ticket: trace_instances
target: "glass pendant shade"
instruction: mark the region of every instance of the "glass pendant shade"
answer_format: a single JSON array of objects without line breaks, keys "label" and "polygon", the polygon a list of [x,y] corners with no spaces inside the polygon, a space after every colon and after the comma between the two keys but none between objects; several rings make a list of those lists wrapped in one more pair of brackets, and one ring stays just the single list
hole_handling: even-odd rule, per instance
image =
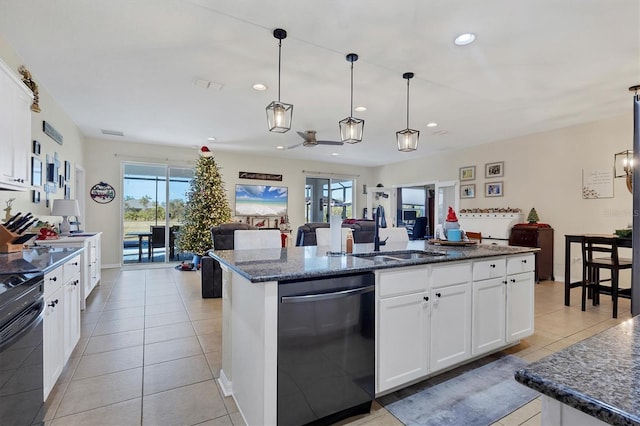
[{"label": "glass pendant shade", "polygon": [[291,129],[293,105],[277,101],[272,101],[266,108],[269,131],[281,133],[286,132]]},{"label": "glass pendant shade", "polygon": [[353,144],[361,142],[363,137],[364,121],[365,120],[353,117],[353,62],[358,61],[358,55],[354,53],[346,54],[346,60],[351,63],[351,74],[350,97],[351,103],[350,116],[344,119],[339,122],[341,141],[344,143],[348,143]]},{"label": "glass pendant shade", "polygon": [[353,117],[347,117],[339,122],[341,138],[342,142],[354,144],[362,141],[363,136],[364,120]]},{"label": "glass pendant shade", "polygon": [[273,36],[279,40],[278,49],[278,100],[272,102],[266,107],[266,111],[269,131],[273,132],[284,133],[291,129],[293,106],[294,105],[285,103],[280,101],[280,88],[281,66],[281,48],[282,40],[286,38],[288,33],[283,29],[278,28],[273,31]]},{"label": "glass pendant shade", "polygon": [[404,152],[408,152],[417,150],[420,131],[408,128],[403,130],[396,132],[398,150]]},{"label": "glass pendant shade", "polygon": [[407,127],[403,130],[396,132],[397,143],[397,147],[399,151],[404,152],[408,152],[417,150],[418,143],[420,131],[409,128],[409,86],[410,80],[415,74],[411,72],[403,73],[403,78],[407,80]]}]

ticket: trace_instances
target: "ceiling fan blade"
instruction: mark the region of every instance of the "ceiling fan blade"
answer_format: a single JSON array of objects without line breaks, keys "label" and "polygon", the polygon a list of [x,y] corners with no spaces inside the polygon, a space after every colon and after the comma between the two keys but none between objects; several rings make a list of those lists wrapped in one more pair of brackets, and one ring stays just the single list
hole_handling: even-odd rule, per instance
[{"label": "ceiling fan blade", "polygon": [[293,149],[298,147],[302,145],[303,145],[304,142],[303,142],[287,147],[287,149]]},{"label": "ceiling fan blade", "polygon": [[340,141],[333,141],[323,140],[319,140],[318,139],[317,144],[328,145],[343,145],[344,143]]}]

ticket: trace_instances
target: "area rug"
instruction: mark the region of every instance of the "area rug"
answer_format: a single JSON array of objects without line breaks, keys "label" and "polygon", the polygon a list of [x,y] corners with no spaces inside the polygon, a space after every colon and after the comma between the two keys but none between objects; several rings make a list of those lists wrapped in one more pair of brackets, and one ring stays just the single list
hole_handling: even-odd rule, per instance
[{"label": "area rug", "polygon": [[431,425],[435,426],[450,425],[479,426],[490,425],[525,404],[537,397],[539,393],[514,381],[514,372],[528,363],[513,355],[487,357],[391,394],[378,398],[378,402],[406,425]]}]

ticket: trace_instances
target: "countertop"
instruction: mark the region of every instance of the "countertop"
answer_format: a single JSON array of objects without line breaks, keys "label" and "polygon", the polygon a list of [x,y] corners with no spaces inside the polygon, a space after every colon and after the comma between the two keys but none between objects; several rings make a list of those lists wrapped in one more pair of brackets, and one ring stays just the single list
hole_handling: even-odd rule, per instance
[{"label": "countertop", "polygon": [[640,425],[640,317],[636,317],[548,356],[516,372],[515,380],[543,394],[610,424],[621,425]]},{"label": "countertop", "polygon": [[[252,282],[278,281],[332,276],[383,269],[415,265],[467,260],[478,258],[537,252],[538,248],[503,246],[484,244],[463,247],[434,245],[424,240],[416,240],[400,244],[388,244],[381,247],[381,254],[391,251],[418,250],[445,252],[447,255],[426,259],[412,259],[399,262],[381,264],[368,259],[347,255],[327,256],[328,247],[309,246],[271,249],[227,250],[212,251],[208,254]],[[373,253],[373,244],[354,244],[354,253]]]},{"label": "countertop", "polygon": [[4,254],[0,254],[0,274],[17,273],[15,274],[38,272],[47,273],[78,254],[82,252],[85,248],[63,248],[41,247],[33,247],[19,252]]}]

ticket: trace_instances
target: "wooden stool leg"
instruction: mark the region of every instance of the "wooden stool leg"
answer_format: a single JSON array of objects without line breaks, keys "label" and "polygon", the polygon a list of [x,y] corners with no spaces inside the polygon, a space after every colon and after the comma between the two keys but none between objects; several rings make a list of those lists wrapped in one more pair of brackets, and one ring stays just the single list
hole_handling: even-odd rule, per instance
[{"label": "wooden stool leg", "polygon": [[613,270],[611,271],[612,287],[612,292],[613,314],[613,318],[617,318],[618,304],[618,281],[619,271],[617,270]]}]

